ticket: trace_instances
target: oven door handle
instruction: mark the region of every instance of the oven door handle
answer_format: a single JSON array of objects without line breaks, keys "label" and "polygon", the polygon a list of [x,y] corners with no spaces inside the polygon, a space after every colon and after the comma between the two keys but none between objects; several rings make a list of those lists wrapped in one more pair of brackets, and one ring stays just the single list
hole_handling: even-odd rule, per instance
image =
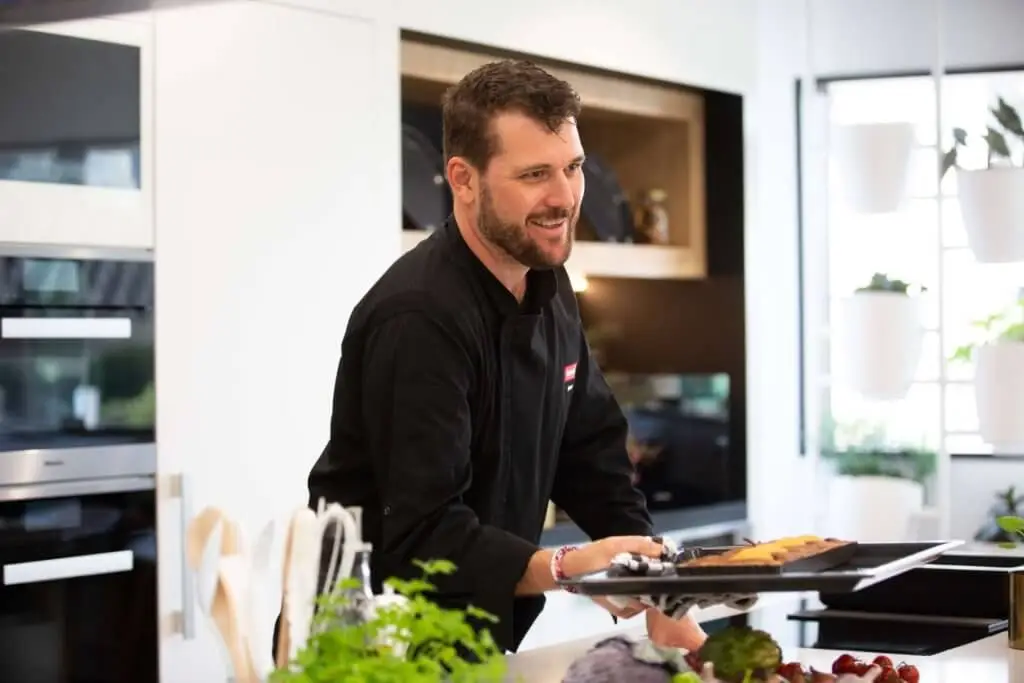
[{"label": "oven door handle", "polygon": [[130,550],[117,551],[10,564],[3,565],[3,584],[7,586],[19,585],[110,574],[133,571],[134,563],[134,553]]}]

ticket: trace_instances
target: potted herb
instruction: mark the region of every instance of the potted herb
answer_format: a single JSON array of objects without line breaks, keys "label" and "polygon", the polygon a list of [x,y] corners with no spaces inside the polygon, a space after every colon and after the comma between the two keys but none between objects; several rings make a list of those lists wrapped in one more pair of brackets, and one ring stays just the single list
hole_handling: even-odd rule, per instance
[{"label": "potted herb", "polygon": [[989,512],[989,517],[985,524],[979,529],[974,538],[976,541],[997,543],[1011,547],[1018,545],[1019,531],[1024,530],[1024,525],[1019,529],[1015,527],[1007,528],[1007,518],[1019,518],[1020,507],[1024,501],[1024,496],[1019,495],[1015,486],[1011,486],[1007,489],[996,493],[996,500]]},{"label": "potted herb", "polygon": [[884,273],[875,273],[866,285],[859,288],[842,302],[839,319],[839,340],[843,362],[839,369],[849,387],[868,398],[878,400],[891,400],[903,398],[914,380],[921,357],[924,331],[922,317],[921,293],[926,290],[897,279],[891,279]]},{"label": "potted herb", "polygon": [[953,362],[974,362],[974,391],[980,433],[985,442],[991,445],[996,453],[1020,453],[1024,447],[1024,390],[1024,298],[1020,298],[1012,306],[973,323],[978,335],[976,340],[957,347],[952,357]]},{"label": "potted herb", "polygon": [[844,125],[837,127],[832,134],[832,154],[839,181],[838,185],[848,206],[856,212],[873,214],[892,212],[900,208],[905,196],[910,156],[914,144],[915,134],[913,124],[904,122]]},{"label": "potted herb", "polygon": [[980,164],[981,148],[975,148],[979,162],[976,168],[964,168],[963,163],[971,150],[969,146],[971,139],[963,128],[953,129],[953,145],[943,156],[941,171],[943,177],[951,168],[956,168],[959,205],[970,248],[979,262],[1014,262],[1024,260],[1024,151],[1018,152],[1014,149],[1024,149],[1024,125],[1017,110],[1001,97],[989,110],[993,120],[986,127],[984,134],[976,137],[984,144],[984,162]]},{"label": "potted herb", "polygon": [[[428,577],[453,573],[456,567],[448,561],[417,563],[424,573],[424,578],[412,580],[389,579],[386,584],[405,599],[395,604],[379,605],[366,623],[340,625],[334,615],[344,612],[346,599],[344,589],[322,599],[311,629],[311,636],[294,660],[271,674],[269,683],[476,683],[504,681],[506,666],[504,655],[486,629],[474,630],[469,619],[494,622],[497,618],[472,606],[465,610],[443,609],[428,598],[434,588]],[[348,588],[343,580],[341,588]]]},{"label": "potted herb", "polygon": [[936,469],[936,453],[928,448],[893,443],[881,428],[864,424],[828,431],[821,452],[822,459],[832,470],[827,497],[826,532],[832,536],[870,542],[905,541],[910,536],[912,521],[924,508],[925,486]]}]

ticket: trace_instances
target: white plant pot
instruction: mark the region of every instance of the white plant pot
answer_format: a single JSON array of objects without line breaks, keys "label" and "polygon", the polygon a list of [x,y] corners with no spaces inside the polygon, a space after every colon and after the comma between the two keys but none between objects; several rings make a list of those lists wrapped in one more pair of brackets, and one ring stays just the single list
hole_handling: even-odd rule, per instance
[{"label": "white plant pot", "polygon": [[871,291],[856,293],[843,301],[838,322],[840,356],[835,363],[844,384],[867,398],[875,400],[894,400],[904,398],[916,375],[921,356],[924,333],[920,298],[897,293]]},{"label": "white plant pot", "polygon": [[924,486],[914,481],[895,477],[834,475],[829,481],[825,529],[825,536],[864,542],[912,541],[916,535],[916,521],[922,512],[924,500]]},{"label": "white plant pot", "polygon": [[997,168],[981,170],[957,170],[957,181],[960,210],[970,247],[977,261],[983,263],[1006,263],[1024,261],[1024,168]]},{"label": "white plant pot", "polygon": [[859,213],[886,213],[898,210],[902,204],[906,193],[910,154],[914,144],[915,134],[912,124],[903,122],[891,123],[859,124],[838,126],[833,133],[832,151],[839,179],[838,188],[850,208]]},{"label": "white plant pot", "polygon": [[992,446],[995,453],[1024,453],[1024,342],[999,342],[979,347],[975,352],[975,379],[974,384],[979,430],[984,441]]}]

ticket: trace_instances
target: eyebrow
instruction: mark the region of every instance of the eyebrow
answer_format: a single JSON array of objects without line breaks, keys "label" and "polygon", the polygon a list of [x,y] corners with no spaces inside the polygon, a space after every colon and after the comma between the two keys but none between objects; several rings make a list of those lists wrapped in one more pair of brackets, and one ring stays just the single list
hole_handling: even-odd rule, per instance
[{"label": "eyebrow", "polygon": [[[522,168],[516,170],[516,175],[521,175],[523,174],[541,170],[546,170],[552,167],[550,164],[540,164]],[[580,154],[569,162],[569,164],[583,164],[585,160],[585,154]]]}]

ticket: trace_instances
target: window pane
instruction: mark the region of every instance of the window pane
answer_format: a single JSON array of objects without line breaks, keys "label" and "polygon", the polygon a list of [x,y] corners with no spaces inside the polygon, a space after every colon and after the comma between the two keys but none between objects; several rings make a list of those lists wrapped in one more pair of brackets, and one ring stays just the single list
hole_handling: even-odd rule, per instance
[{"label": "window pane", "polygon": [[[979,340],[979,332],[972,323],[1008,306],[1016,300],[1024,283],[1024,264],[1018,263],[998,264],[978,264],[970,249],[951,249],[945,253],[944,324],[944,338],[947,354],[951,355],[957,346]],[[948,375],[952,379],[971,379],[974,371],[969,364],[950,363]]]},{"label": "window pane", "polygon": [[927,77],[910,77],[906,78],[876,79],[831,83],[828,88],[832,123],[838,125],[865,123],[901,122],[905,121],[913,123],[917,131],[918,142],[923,145],[935,145],[934,81]]},{"label": "window pane", "polygon": [[946,430],[957,432],[976,432],[979,428],[976,410],[976,404],[973,384],[965,384],[955,383],[946,385]]},{"label": "window pane", "polygon": [[948,452],[952,454],[992,454],[992,447],[984,442],[979,434],[956,434],[948,436],[946,444]]},{"label": "window pane", "polygon": [[831,405],[833,418],[838,425],[865,423],[882,426],[892,444],[924,445],[936,449],[939,443],[939,385],[935,383],[920,383],[912,386],[905,399],[891,402],[877,402],[869,401],[842,386],[833,385]]},{"label": "window pane", "polygon": [[[935,201],[916,201],[908,203],[904,211],[890,214],[862,215],[837,210],[832,212],[829,235],[830,263],[830,292],[837,297],[846,296],[867,283],[874,272],[884,272],[890,276],[935,289],[938,275],[938,239]],[[933,321],[937,318],[934,300],[929,317]]]},{"label": "window pane", "polygon": [[[937,193],[939,164],[939,157],[934,147],[913,149],[910,155],[906,192],[909,199],[934,197]],[[946,193],[951,191],[950,181],[953,174],[949,174],[943,181],[943,188]]]},{"label": "window pane", "polygon": [[959,203],[956,197],[943,197],[942,210],[943,223],[942,227],[943,243],[945,247],[967,247],[968,244],[966,232],[963,223]]}]

